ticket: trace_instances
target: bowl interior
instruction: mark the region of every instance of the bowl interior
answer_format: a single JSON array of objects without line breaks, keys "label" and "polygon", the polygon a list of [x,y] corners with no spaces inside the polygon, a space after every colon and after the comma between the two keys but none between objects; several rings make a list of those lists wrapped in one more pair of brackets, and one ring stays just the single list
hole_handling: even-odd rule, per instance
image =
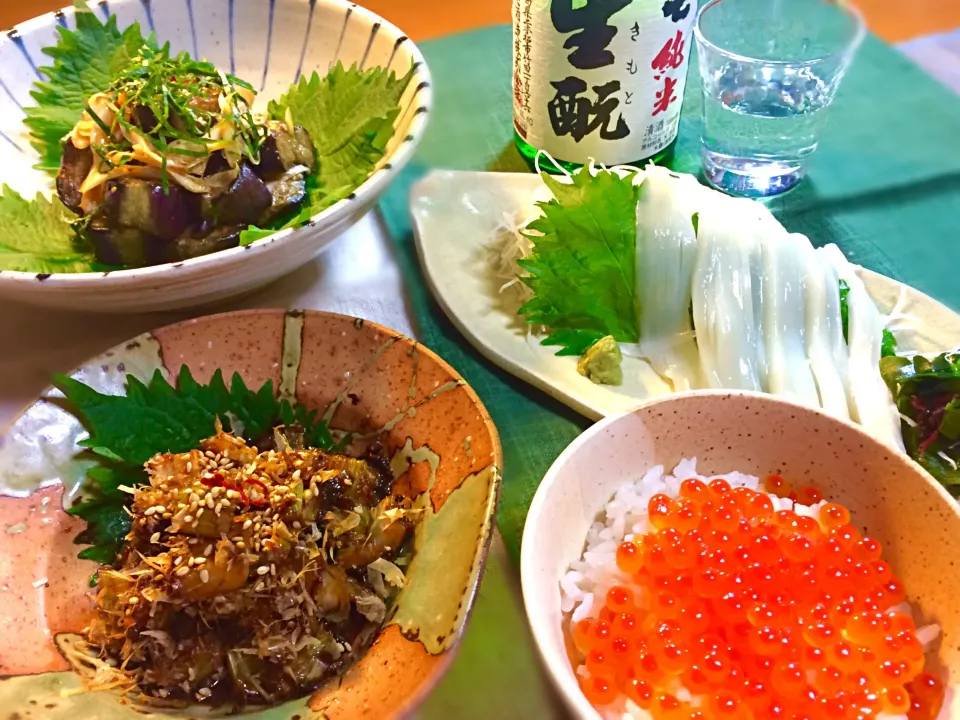
[{"label": "bowl interior", "polygon": [[[394,492],[418,497],[423,509],[406,583],[380,636],[364,657],[339,680],[330,682],[312,696],[257,714],[262,718],[387,718],[409,713],[435,683],[451,659],[474,598],[490,537],[499,487],[500,448],[496,430],[476,395],[446,363],[413,341],[381,326],[345,316],[309,311],[255,310],[201,318],[147,333],[90,361],[74,375],[105,392],[120,392],[127,372],[146,380],[158,369],[172,379],[184,364],[198,381],[206,382],[218,367],[227,378],[237,371],[249,386],[258,388],[269,379],[280,394],[327,414],[331,427],[382,440],[397,475]],[[82,430],[73,418],[42,398],[8,428],[0,444],[0,527],[16,530],[0,533],[0,585],[4,590],[0,618],[11,629],[0,641],[0,708],[23,715],[33,706],[45,707],[44,718],[142,718],[142,714],[106,692],[60,696],[60,690],[77,687],[79,682],[53,644],[84,627],[91,608],[86,582],[96,565],[76,558],[77,547],[70,540],[83,525],[62,511],[65,490],[82,472],[73,458]],[[13,483],[13,470],[33,452],[46,452],[53,470],[31,483]]]},{"label": "bowl interior", "polygon": [[[706,474],[741,470],[761,477],[776,472],[799,484],[814,482],[827,497],[849,507],[855,526],[884,543],[884,557],[905,583],[910,603],[919,611],[918,621],[939,623],[943,629],[938,658],[950,684],[956,685],[960,676],[960,581],[955,565],[960,549],[960,511],[946,492],[909,459],[886,448],[853,425],[767,395],[696,392],[656,400],[632,412],[601,421],[575,441],[551,467],[539,489],[528,516],[522,545],[522,581],[525,605],[538,647],[553,679],[570,708],[581,718],[599,716],[580,692],[565,649],[561,623],[559,580],[571,561],[580,557],[589,525],[616,490],[626,482],[637,479],[651,466],[662,464],[669,472],[681,458],[697,457],[699,472]],[[943,717],[959,717],[960,701],[952,691]]]}]

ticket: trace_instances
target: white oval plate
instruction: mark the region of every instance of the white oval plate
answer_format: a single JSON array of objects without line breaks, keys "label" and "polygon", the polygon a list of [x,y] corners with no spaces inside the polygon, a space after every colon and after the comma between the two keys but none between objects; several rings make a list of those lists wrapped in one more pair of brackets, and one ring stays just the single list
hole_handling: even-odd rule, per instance
[{"label": "white oval plate", "polygon": [[[400,101],[400,112],[385,154],[370,177],[347,198],[320,213],[301,229],[283,231],[241,248],[233,248],[180,262],[111,272],[48,274],[0,271],[0,299],[78,311],[126,313],[167,310],[208,304],[251,292],[306,264],[369,211],[412,155],[425,130],[432,103],[429,72],[419,49],[395,26],[348,0],[169,0],[160,4],[137,0],[88,1],[100,21],[114,13],[121,29],[138,22],[144,35],[154,30],[160,43],[169,41],[174,52],[185,50],[253,83],[260,91],[254,109],[263,110],[270,99],[277,99],[302,75],[317,71],[322,77],[339,59],[347,67],[356,62],[363,68],[382,66],[403,75],[414,65],[414,75]],[[32,167],[37,159],[23,121],[24,107],[36,104],[28,93],[50,59],[40,49],[56,44],[58,26],[75,29],[75,11],[72,7],[34,18],[10,30],[0,45],[0,180],[28,198],[53,191],[53,179]]]},{"label": "white oval plate", "polygon": [[[595,419],[633,409],[640,401],[672,392],[669,386],[640,358],[623,357],[624,382],[620,387],[594,384],[576,372],[577,358],[555,356],[556,348],[540,346],[538,337],[528,333],[526,324],[516,313],[518,305],[514,294],[498,292],[503,281],[495,276],[495,232],[505,218],[526,221],[538,214],[534,202],[543,197],[544,184],[535,174],[433,171],[411,189],[411,206],[420,260],[432,292],[453,323],[485,357],[516,376],[537,387],[586,416]],[[925,353],[940,352],[960,347],[960,316],[928,296],[893,279],[859,267],[858,271],[881,312],[889,313],[900,300],[899,310],[917,318],[916,327],[896,333],[902,349]]]}]

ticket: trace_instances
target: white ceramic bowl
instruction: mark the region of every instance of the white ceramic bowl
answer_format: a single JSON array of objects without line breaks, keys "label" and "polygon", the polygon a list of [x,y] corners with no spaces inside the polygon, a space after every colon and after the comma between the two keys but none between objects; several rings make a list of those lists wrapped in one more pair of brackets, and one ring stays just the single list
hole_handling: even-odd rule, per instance
[{"label": "white ceramic bowl", "polygon": [[[885,447],[854,425],[771,395],[699,391],[657,399],[629,413],[606,418],[587,430],[563,452],[544,477],[529,511],[522,541],[521,571],[524,602],[537,647],[553,681],[574,717],[595,719],[600,716],[581,693],[564,645],[559,581],[571,561],[580,558],[589,525],[620,486],[641,476],[651,466],[662,464],[669,472],[681,458],[697,457],[699,473],[708,474],[739,470],[761,476],[777,472],[800,483],[814,481],[827,497],[850,508],[854,524],[884,544],[884,557],[903,581],[910,600],[926,622],[938,622],[945,631],[939,649],[939,663],[951,686],[957,686],[960,668],[960,579],[953,564],[960,555],[960,510],[950,496],[912,460]],[[960,718],[960,693],[950,688],[940,719]]]},{"label": "white ceramic bowl", "polygon": [[[335,62],[387,67],[402,75],[414,64],[416,73],[401,100],[401,111],[386,153],[375,172],[353,195],[314,217],[307,227],[274,235],[243,248],[235,248],[178,263],[104,273],[40,275],[0,271],[0,298],[49,307],[96,312],[136,312],[166,310],[210,303],[255,290],[308,262],[369,210],[412,155],[425,130],[432,104],[429,73],[421,52],[400,30],[375,14],[345,0],[131,0],[102,0],[89,4],[101,19],[114,13],[121,28],[138,21],[144,32],[155,31],[160,42],[169,41],[175,51],[186,50],[246,79],[260,89],[256,110],[278,97],[301,75],[317,71],[323,76]],[[24,106],[35,104],[29,93],[41,67],[51,60],[40,50],[56,43],[58,25],[75,28],[73,7],[32,19],[11,30],[0,42],[0,180],[27,197],[52,190],[52,179],[33,168],[37,158],[22,122]]]}]

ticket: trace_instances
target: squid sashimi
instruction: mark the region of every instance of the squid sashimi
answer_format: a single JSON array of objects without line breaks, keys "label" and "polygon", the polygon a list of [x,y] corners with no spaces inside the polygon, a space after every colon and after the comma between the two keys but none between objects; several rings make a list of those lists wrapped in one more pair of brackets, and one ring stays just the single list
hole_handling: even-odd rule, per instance
[{"label": "squid sashimi", "polygon": [[768,370],[765,391],[792,398],[811,407],[820,407],[821,403],[807,355],[805,336],[805,293],[802,250],[767,209],[758,204],[763,241],[762,255],[764,270],[762,317],[763,336]]},{"label": "squid sashimi", "polygon": [[697,256],[697,239],[692,218],[701,205],[700,201],[705,191],[693,176],[673,174],[664,168],[650,167],[646,172],[637,209],[637,297],[639,325],[641,333],[639,351],[660,375],[668,379],[677,392],[703,386],[699,354],[690,316],[691,287]]},{"label": "squid sashimi", "polygon": [[817,387],[821,407],[830,414],[845,419],[850,417],[846,394],[847,374],[847,350],[843,335],[838,276],[830,263],[825,262],[823,256],[815,251],[809,240],[803,234],[791,234],[790,238],[796,245],[802,259],[806,297],[806,349],[811,371]]},{"label": "squid sashimi", "polygon": [[839,278],[849,286],[847,339],[848,353],[848,400],[851,417],[862,425],[870,434],[891,446],[904,450],[900,429],[899,415],[879,371],[884,319],[869,296],[863,283],[837,246],[830,244],[819,250],[833,266]]},{"label": "squid sashimi", "polygon": [[699,246],[692,290],[694,323],[706,385],[715,388],[762,391],[762,359],[761,308],[756,304],[752,267],[760,263],[761,249],[759,219],[752,200],[723,200],[729,209],[735,201],[742,212],[731,212],[715,201],[706,203],[699,214],[698,229]]}]

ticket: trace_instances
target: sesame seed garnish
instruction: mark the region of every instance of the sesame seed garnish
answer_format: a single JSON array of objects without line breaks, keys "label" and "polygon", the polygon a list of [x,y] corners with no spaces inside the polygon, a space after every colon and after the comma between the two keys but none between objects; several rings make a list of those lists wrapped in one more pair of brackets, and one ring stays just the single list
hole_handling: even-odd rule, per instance
[{"label": "sesame seed garnish", "polygon": [[187,566],[182,566],[176,571],[176,575],[180,577],[182,577],[186,575],[190,570],[191,569]]},{"label": "sesame seed garnish", "polygon": [[183,521],[185,523],[190,523],[194,520],[193,516],[188,514],[184,516]]},{"label": "sesame seed garnish", "polygon": [[183,557],[181,556],[177,556],[174,560],[174,565],[175,567],[180,565],[183,561]]},{"label": "sesame seed garnish", "polygon": [[190,460],[186,464],[186,471],[187,473],[191,473],[193,469],[193,464]]},{"label": "sesame seed garnish", "polygon": [[215,456],[213,452],[208,450],[203,454],[207,457],[213,459]]},{"label": "sesame seed garnish", "polygon": [[148,507],[144,512],[145,517],[146,516],[151,516],[156,512],[156,508],[154,507]]},{"label": "sesame seed garnish", "polygon": [[240,540],[238,540],[237,542],[236,540],[236,545],[239,550],[243,550],[245,549],[245,545],[244,541]]},{"label": "sesame seed garnish", "polygon": [[164,514],[163,512],[162,518],[166,520],[171,520],[173,516],[173,514],[169,512],[165,512]]},{"label": "sesame seed garnish", "polygon": [[138,604],[140,600],[138,596],[131,596],[128,601],[129,605],[134,605]]},{"label": "sesame seed garnish", "polygon": [[251,519],[247,519],[244,523],[243,525],[243,529],[246,530],[250,528],[253,524],[253,522]]},{"label": "sesame seed garnish", "polygon": [[195,557],[197,558],[192,558],[194,561],[194,565],[196,566],[204,564],[207,560],[207,558],[205,557]]},{"label": "sesame seed garnish", "polygon": [[150,542],[154,544],[159,543],[161,534],[159,533],[161,532],[155,532],[150,538]]},{"label": "sesame seed garnish", "polygon": [[210,556],[213,550],[213,546],[212,544],[208,544],[204,551],[203,555],[206,557]]},{"label": "sesame seed garnish", "polygon": [[261,566],[257,568],[257,574],[262,576],[263,575],[267,574],[270,570],[270,568],[266,566]]},{"label": "sesame seed garnish", "polygon": [[270,571],[271,575],[275,576],[276,574],[276,567],[274,563],[271,563],[270,567]]}]

